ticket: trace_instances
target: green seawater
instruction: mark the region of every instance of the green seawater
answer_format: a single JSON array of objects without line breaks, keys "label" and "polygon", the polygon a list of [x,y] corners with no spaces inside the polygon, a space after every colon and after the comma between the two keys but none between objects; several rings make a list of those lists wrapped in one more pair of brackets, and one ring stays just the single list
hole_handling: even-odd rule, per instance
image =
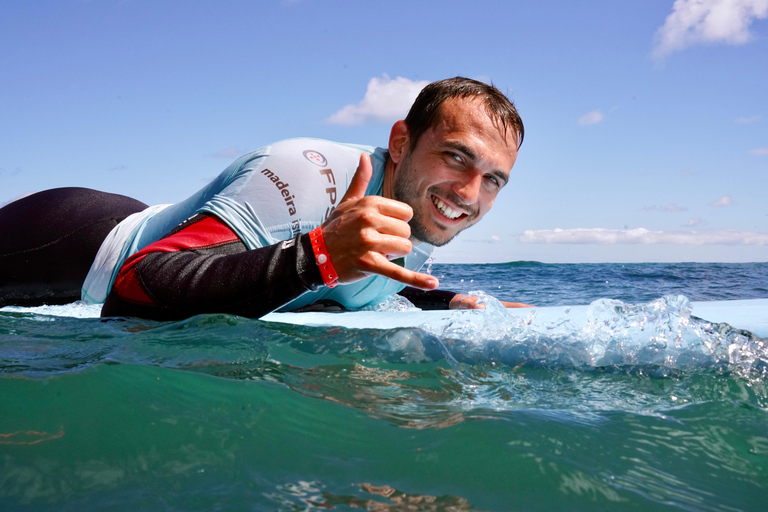
[{"label": "green seawater", "polygon": [[[98,364],[81,371],[39,378],[10,375],[0,378],[0,510],[313,510],[318,509],[435,510],[764,510],[768,480],[768,412],[757,403],[753,387],[738,378],[708,373],[662,378],[607,372],[587,374],[539,369],[524,371],[518,376],[532,386],[576,395],[610,389],[647,394],[648,411],[527,409],[471,406],[471,391],[461,388],[450,365],[436,363],[402,366],[340,362],[299,369],[277,365],[256,380],[224,378],[197,372],[134,364]],[[652,404],[669,400],[670,389],[692,403],[658,409]],[[307,375],[297,387],[282,382],[281,372]]]},{"label": "green seawater", "polygon": [[[0,511],[289,511],[314,510],[429,511],[764,511],[768,504],[768,341],[722,326],[707,326],[684,317],[685,303],[673,297],[627,316],[597,316],[595,334],[569,331],[566,324],[550,333],[530,332],[489,312],[480,323],[447,329],[442,336],[418,329],[360,330],[282,325],[225,315],[203,315],[179,322],[158,323],[134,319],[79,318],[75,306],[65,318],[41,311],[0,311]],[[534,281],[541,290],[588,277],[588,266],[556,266],[553,278],[551,265],[492,267],[495,274]],[[721,268],[679,265],[634,267],[621,283],[637,280],[660,292],[666,279],[679,291],[682,275],[692,272],[723,276]],[[721,283],[729,294],[752,273],[768,268],[764,265],[727,268],[739,274]],[[477,283],[488,269],[476,267],[471,286],[491,290],[502,278]],[[760,297],[763,280],[757,279],[745,297]],[[713,289],[712,280],[701,278],[702,292]],[[606,266],[598,271],[620,273],[624,266]]]}]

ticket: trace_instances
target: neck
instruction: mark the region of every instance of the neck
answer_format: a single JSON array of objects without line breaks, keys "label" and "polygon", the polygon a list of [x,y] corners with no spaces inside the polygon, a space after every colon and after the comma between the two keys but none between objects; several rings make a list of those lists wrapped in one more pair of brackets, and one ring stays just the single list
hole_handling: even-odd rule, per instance
[{"label": "neck", "polygon": [[382,193],[383,197],[390,199],[394,199],[393,190],[393,185],[395,168],[395,164],[389,156],[385,164],[383,186]]}]

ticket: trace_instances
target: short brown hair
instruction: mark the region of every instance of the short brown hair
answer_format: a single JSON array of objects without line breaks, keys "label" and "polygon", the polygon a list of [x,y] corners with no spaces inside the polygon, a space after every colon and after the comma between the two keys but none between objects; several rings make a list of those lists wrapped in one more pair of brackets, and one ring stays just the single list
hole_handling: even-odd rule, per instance
[{"label": "short brown hair", "polygon": [[493,119],[501,123],[504,137],[511,126],[519,135],[518,149],[522,143],[524,136],[524,128],[523,123],[513,103],[493,85],[489,85],[479,81],[462,77],[455,77],[431,83],[424,87],[411,107],[409,112],[405,119],[412,147],[416,145],[420,137],[429,129],[437,125],[440,120],[441,112],[441,105],[448,99],[456,98],[479,97],[484,101],[487,114]]}]

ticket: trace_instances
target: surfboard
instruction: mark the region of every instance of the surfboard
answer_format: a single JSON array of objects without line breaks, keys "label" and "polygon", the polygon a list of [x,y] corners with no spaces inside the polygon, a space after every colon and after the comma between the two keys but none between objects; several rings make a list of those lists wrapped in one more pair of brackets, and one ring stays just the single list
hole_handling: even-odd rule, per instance
[{"label": "surfboard", "polygon": [[[309,326],[334,326],[358,329],[389,329],[406,327],[423,328],[435,331],[464,320],[470,321],[480,316],[498,314],[488,310],[424,311],[410,310],[408,311],[368,311],[329,313],[325,312],[283,313],[271,313],[261,318],[266,321]],[[691,316],[699,318],[715,324],[726,323],[732,327],[748,331],[762,338],[768,338],[768,299],[751,299],[743,300],[691,302],[692,307]],[[522,319],[533,327],[547,328],[568,321],[576,328],[585,327],[589,321],[589,305],[507,309],[503,313]]]},{"label": "surfboard", "polygon": [[[264,321],[298,325],[324,327],[333,326],[354,329],[376,329],[423,328],[433,332],[440,332],[445,328],[462,322],[491,325],[496,321],[504,322],[500,315],[505,315],[507,319],[519,319],[536,330],[545,330],[567,322],[572,329],[584,328],[590,320],[589,312],[592,305],[578,305],[496,310],[451,310],[429,311],[414,310],[398,311],[363,311],[330,313],[326,312],[270,313],[260,319]],[[761,338],[768,338],[768,299],[758,299],[691,302],[691,315],[715,324],[726,323],[734,328],[748,331]],[[69,305],[57,306],[22,307],[8,306],[1,310],[56,316],[87,318],[99,317],[100,305],[87,305],[78,302]],[[626,308],[635,306],[625,303]]]}]

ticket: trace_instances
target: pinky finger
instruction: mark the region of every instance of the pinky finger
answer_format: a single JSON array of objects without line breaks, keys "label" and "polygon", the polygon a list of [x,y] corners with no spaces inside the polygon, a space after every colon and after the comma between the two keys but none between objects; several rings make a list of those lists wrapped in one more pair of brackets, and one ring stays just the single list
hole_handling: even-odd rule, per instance
[{"label": "pinky finger", "polygon": [[376,273],[410,286],[426,290],[430,290],[435,289],[439,286],[439,282],[437,278],[431,275],[412,271],[404,268],[387,260],[382,257],[383,260],[379,265],[377,269],[372,272]]}]

